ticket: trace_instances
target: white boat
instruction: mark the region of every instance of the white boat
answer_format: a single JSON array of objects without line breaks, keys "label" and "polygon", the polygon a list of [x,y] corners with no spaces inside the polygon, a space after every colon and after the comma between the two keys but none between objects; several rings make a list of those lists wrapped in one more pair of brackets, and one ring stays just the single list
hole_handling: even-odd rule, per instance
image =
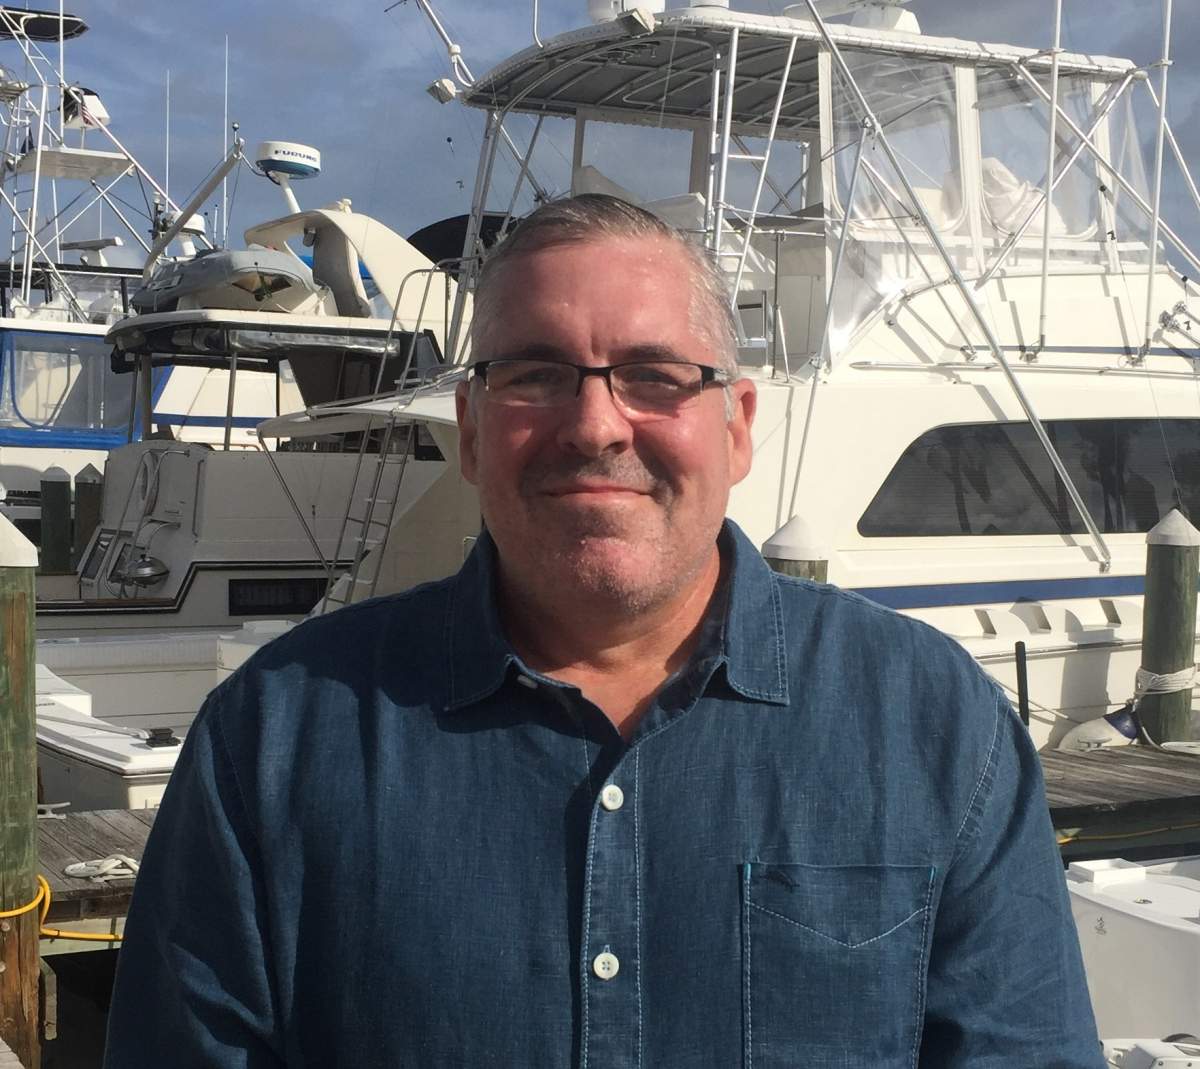
[{"label": "white boat", "polygon": [[207,693],[242,664],[258,648],[287,629],[290,623],[249,623],[232,633],[203,632],[157,636],[106,637],[101,640],[58,639],[38,642],[37,693],[38,764],[43,795],[50,800],[69,800],[76,810],[156,807],[172,770],[183,735]]},{"label": "white boat", "polygon": [[[231,629],[250,619],[303,617],[324,597],[333,579],[413,501],[422,497],[446,468],[433,438],[411,426],[324,436],[319,448],[284,448],[260,435],[253,450],[234,448],[236,396],[246,371],[288,382],[296,404],[345,401],[415,381],[443,368],[444,323],[431,313],[420,332],[410,328],[426,306],[435,266],[403,238],[344,202],[305,212],[285,186],[289,215],[248,229],[246,250],[200,252],[176,259],[148,258],[142,285],[130,297],[134,312],[107,329],[113,368],[146,382],[157,365],[218,370],[227,377],[227,402],[221,446],[155,439],[125,445],[108,453],[101,518],[68,589],[38,600],[38,626],[42,636]],[[301,177],[295,158],[303,153],[305,178],[319,172],[319,152],[293,143],[264,142],[257,154],[256,169],[276,179]],[[358,516],[353,505],[369,498],[370,513]],[[308,263],[288,243],[312,249]],[[453,283],[445,283],[445,299],[453,298]]]},{"label": "white boat", "polygon": [[1140,862],[1117,859],[1071,863],[1067,871],[1067,882],[1099,1032],[1103,1036],[1151,1036],[1163,1043],[1173,1037],[1191,1036],[1194,1048],[1200,1035],[1200,856]]},{"label": "white boat", "polygon": [[[485,135],[460,295],[469,294],[479,250],[472,239],[486,211],[533,202],[526,176],[571,192],[615,192],[694,234],[720,258],[736,287],[742,371],[758,385],[754,470],[734,491],[729,512],[768,553],[811,560],[811,573],[928,622],[959,640],[1015,696],[1017,642],[1027,648],[1033,735],[1039,746],[1054,745],[1076,724],[1119,708],[1132,696],[1140,655],[1146,531],[1174,506],[1200,520],[1200,395],[1196,393],[1198,260],[1157,208],[1158,173],[1168,165],[1192,181],[1164,117],[1162,166],[1142,158],[1140,114],[1156,117],[1147,73],[1128,60],[955,40],[924,34],[900,0],[792,5],[785,16],[758,15],[708,4],[665,11],[656,3],[532,45],[473,82],[465,71],[441,93],[483,111]],[[335,406],[269,422],[264,433],[303,435],[353,419],[423,418],[452,426],[452,381],[357,406]],[[495,163],[506,134],[524,148],[515,192]],[[462,321],[452,323],[448,352],[460,366],[470,353]],[[400,520],[389,543],[403,554],[417,532]],[[1052,191],[1046,209],[1052,97],[1056,97]],[[826,21],[831,9],[850,13],[849,24]]]},{"label": "white boat", "polygon": [[[86,808],[155,805],[173,765],[178,743],[208,690],[255,647],[321,603],[341,599],[333,581],[385,533],[392,520],[417,505],[426,512],[443,497],[434,491],[446,472],[444,435],[394,421],[377,432],[356,419],[346,434],[328,425],[320,443],[275,449],[271,436],[257,436],[258,449],[231,448],[233,399],[246,369],[289,379],[301,403],[344,402],[442,370],[445,323],[431,314],[414,330],[429,301],[435,266],[407,241],[344,202],[305,212],[285,186],[289,215],[248,229],[246,250],[149,261],[131,313],[107,330],[115,368],[147,381],[148,370],[162,363],[225,371],[229,396],[222,446],[151,438],[108,453],[101,518],[66,596],[38,600],[39,750],[45,796]],[[260,172],[299,178],[292,160],[303,151],[309,177],[319,168],[319,154],[304,146],[267,141],[256,155]],[[448,568],[463,552],[440,538],[435,520],[414,552],[420,567]],[[437,305],[454,300],[454,284],[438,276]],[[292,249],[302,244],[313,251],[307,260]]]},{"label": "white boat", "polygon": [[1190,1038],[1182,1038],[1174,1041],[1121,1039],[1104,1042],[1104,1053],[1111,1069],[1193,1069],[1200,1057],[1200,1043]]},{"label": "white boat", "polygon": [[[156,368],[139,396],[110,366],[109,326],[128,312],[130,296],[141,283],[142,270],[129,259],[133,250],[151,251],[149,237],[182,215],[181,208],[117,137],[99,94],[68,79],[69,43],[89,30],[84,20],[72,15],[0,6],[0,117],[4,130],[0,162],[0,225],[10,232],[9,249],[0,254],[0,509],[36,542],[40,535],[40,477],[52,467],[73,476],[89,465],[101,470],[108,450],[151,432],[191,441],[218,441],[227,395],[224,370],[177,366]],[[255,373],[244,375],[234,415],[234,441],[240,448],[254,445],[253,425],[279,411],[273,378]],[[185,253],[212,247],[201,217],[188,215],[175,244]],[[145,202],[153,215],[139,220],[129,204]]]}]

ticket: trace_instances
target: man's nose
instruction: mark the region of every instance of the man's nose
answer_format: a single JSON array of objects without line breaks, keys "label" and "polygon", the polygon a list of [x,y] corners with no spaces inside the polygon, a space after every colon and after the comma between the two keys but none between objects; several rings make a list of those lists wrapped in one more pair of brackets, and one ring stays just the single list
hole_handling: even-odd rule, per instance
[{"label": "man's nose", "polygon": [[600,376],[586,376],[582,381],[576,398],[564,408],[559,434],[560,444],[570,447],[587,456],[596,456],[608,451],[628,447],[632,437],[632,425],[615,400],[604,378]]}]

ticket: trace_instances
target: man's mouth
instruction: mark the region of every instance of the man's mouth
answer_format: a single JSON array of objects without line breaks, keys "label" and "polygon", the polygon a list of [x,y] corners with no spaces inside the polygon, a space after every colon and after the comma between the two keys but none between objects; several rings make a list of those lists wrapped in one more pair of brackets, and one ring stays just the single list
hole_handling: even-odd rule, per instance
[{"label": "man's mouth", "polygon": [[572,483],[553,485],[543,492],[552,497],[589,496],[646,496],[650,491],[640,487],[608,482],[581,481]]}]

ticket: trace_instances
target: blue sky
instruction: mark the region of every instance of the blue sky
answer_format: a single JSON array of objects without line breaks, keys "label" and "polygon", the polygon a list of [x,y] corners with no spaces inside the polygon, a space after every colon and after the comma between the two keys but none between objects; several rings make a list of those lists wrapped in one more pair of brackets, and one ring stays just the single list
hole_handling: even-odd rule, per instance
[{"label": "blue sky", "polygon": [[[455,104],[440,106],[423,91],[432,80],[447,74],[445,55],[414,0],[406,0],[386,14],[387,0],[347,0],[340,4],[303,0],[214,1],[187,4],[145,0],[78,0],[67,7],[90,24],[90,33],[67,46],[67,77],[97,90],[112,116],[112,129],[161,181],[165,168],[165,91],[168,69],[171,77],[171,194],[182,202],[218,160],[222,146],[222,88],[226,34],[230,52],[230,119],[239,121],[250,151],[267,137],[304,142],[321,149],[325,167],[322,176],[296,187],[300,202],[311,208],[343,197],[403,233],[468,208],[483,115]],[[1050,0],[915,0],[912,7],[928,33],[1045,47],[1051,43],[1053,4]],[[1065,0],[1064,44],[1068,49],[1127,56],[1143,63],[1156,58],[1161,30],[1161,5],[1153,0]],[[531,40],[531,0],[433,0],[477,76]],[[1177,5],[1174,53],[1181,58],[1171,74],[1170,113],[1186,154],[1200,163],[1200,77],[1186,63],[1198,31],[1184,25],[1186,11]],[[230,242],[247,224],[284,212],[279,193],[263,179],[244,171],[228,188],[235,191]],[[542,37],[587,23],[586,0],[541,0]],[[1200,232],[1200,218],[1175,181],[1169,187],[1170,213],[1190,232]],[[779,13],[784,0],[733,0],[742,9]],[[0,63],[14,63],[14,45],[0,43]]]}]

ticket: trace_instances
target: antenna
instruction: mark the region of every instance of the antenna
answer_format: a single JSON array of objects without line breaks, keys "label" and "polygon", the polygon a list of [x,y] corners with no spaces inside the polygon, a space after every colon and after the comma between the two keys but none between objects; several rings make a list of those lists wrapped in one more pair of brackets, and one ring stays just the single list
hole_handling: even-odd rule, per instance
[{"label": "antenna", "polygon": [[59,0],[59,21],[58,25],[59,65],[60,103],[60,123],[59,136],[65,146],[65,114],[66,110],[65,101],[66,92],[65,65],[65,53],[64,0]]},{"label": "antenna", "polygon": [[[225,39],[224,94],[223,129],[223,152],[227,156],[229,148],[229,121],[228,116],[229,94],[229,38],[227,33]],[[228,248],[228,201],[227,178],[222,178],[221,223],[222,227],[221,244],[223,248]]]},{"label": "antenna", "polygon": [[169,201],[170,171],[170,85],[171,81],[170,70],[166,70],[166,110],[165,145],[164,190]]}]

